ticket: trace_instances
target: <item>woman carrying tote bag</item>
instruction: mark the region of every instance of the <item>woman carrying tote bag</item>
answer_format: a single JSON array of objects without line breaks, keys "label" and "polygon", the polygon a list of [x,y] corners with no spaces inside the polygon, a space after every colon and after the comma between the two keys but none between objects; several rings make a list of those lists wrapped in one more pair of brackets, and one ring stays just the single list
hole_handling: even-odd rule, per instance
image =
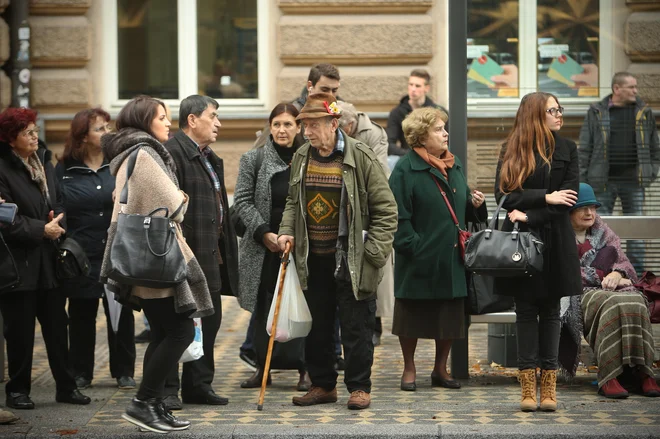
[{"label": "woman carrying tote bag", "polygon": [[[101,281],[108,284],[108,288],[123,297],[130,296],[137,298],[151,326],[151,341],[145,353],[142,383],[122,418],[144,429],[160,433],[188,429],[190,422],[177,419],[162,403],[165,380],[183,353],[193,340],[195,335],[192,317],[202,317],[213,313],[210,295],[204,275],[197,261],[183,238],[178,224],[182,223],[189,197],[179,189],[172,158],[162,144],[168,137],[170,123],[167,118],[163,102],[147,96],[138,96],[127,103],[120,112],[116,121],[117,132],[103,135],[102,146],[112,174],[116,176],[116,195],[101,272]],[[153,288],[122,284],[109,279],[112,274],[112,250],[114,240],[119,240],[123,229],[118,229],[118,219],[121,213],[127,215],[148,215],[158,209],[167,210],[171,221],[176,223],[176,241],[186,261],[186,278],[174,288]],[[128,180],[127,169],[134,164]],[[133,264],[143,263],[143,260],[134,260]]]},{"label": "woman carrying tote bag", "polygon": [[546,411],[557,410],[556,381],[560,332],[560,297],[582,294],[580,267],[568,210],[576,203],[579,184],[579,171],[577,149],[574,142],[563,138],[557,134],[563,123],[563,109],[554,95],[537,91],[523,97],[511,131],[502,148],[496,174],[495,195],[498,202],[507,193],[503,208],[509,212],[501,230],[510,232],[518,221],[521,232],[533,231],[545,243],[543,273],[530,277],[496,278],[496,290],[503,295],[511,295],[515,298],[519,377],[522,394],[520,407],[522,411],[536,411],[537,405],[536,367],[541,366],[540,409]]}]

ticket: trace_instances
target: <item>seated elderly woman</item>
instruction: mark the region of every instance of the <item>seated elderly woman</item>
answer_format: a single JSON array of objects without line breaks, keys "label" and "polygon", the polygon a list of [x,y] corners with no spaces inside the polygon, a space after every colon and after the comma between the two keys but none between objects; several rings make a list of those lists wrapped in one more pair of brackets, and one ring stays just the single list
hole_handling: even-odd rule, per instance
[{"label": "seated elderly woman", "polygon": [[[636,382],[631,387],[645,396],[660,397],[660,391],[651,368],[654,357],[654,343],[646,300],[633,285],[637,279],[635,271],[622,249],[619,238],[605,223],[595,211],[601,204],[596,200],[592,187],[581,182],[577,203],[571,208],[570,217],[575,234],[582,271],[583,295],[575,297],[562,316],[562,342],[560,346],[560,362],[570,372],[574,372],[577,364],[577,347],[581,341],[582,331],[593,351],[598,368],[598,381],[599,393],[608,398],[625,398],[629,395],[617,378],[624,374],[633,376]],[[575,350],[566,347],[573,343]]]}]

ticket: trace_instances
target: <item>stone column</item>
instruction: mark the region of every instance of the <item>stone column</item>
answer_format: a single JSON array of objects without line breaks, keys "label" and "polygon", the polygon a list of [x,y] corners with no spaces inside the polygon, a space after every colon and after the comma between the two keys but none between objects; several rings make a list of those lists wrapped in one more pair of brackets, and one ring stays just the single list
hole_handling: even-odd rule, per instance
[{"label": "stone column", "polygon": [[636,76],[640,94],[647,102],[657,109],[660,105],[660,1],[638,0],[627,0],[626,3],[631,12],[626,22],[624,30],[625,36],[625,50],[631,62],[627,70]]},{"label": "stone column", "polygon": [[[30,0],[31,49],[32,73],[32,86],[31,105],[42,114],[59,114],[72,115],[81,109],[91,106],[92,84],[87,68],[88,61],[91,59],[92,27],[86,15],[92,0]],[[46,140],[51,143],[63,141],[71,120],[46,120]]]}]

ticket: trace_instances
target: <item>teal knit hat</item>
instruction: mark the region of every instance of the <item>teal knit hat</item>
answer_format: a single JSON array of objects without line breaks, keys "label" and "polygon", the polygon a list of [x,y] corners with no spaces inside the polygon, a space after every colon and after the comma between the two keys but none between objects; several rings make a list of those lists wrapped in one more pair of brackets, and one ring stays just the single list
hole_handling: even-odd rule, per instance
[{"label": "teal knit hat", "polygon": [[585,183],[580,183],[579,188],[578,199],[576,203],[570,210],[586,206],[594,206],[597,208],[601,206],[601,203],[598,202],[595,196],[593,188],[589,184]]}]

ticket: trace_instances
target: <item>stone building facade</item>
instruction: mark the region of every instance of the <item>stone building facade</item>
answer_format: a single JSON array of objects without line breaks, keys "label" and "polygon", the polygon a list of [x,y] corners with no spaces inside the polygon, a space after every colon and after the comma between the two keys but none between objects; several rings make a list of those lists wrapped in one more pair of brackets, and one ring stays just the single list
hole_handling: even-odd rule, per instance
[{"label": "stone building facade", "polygon": [[[246,107],[221,107],[220,113],[225,115],[219,143],[214,146],[227,162],[227,185],[233,188],[239,155],[249,148],[256,132],[262,128],[268,111],[279,101],[292,99],[299,94],[311,65],[322,61],[338,65],[342,75],[340,95],[385,125],[387,113],[406,92],[408,74],[415,67],[427,68],[432,75],[432,97],[440,104],[447,106],[448,84],[448,2],[461,0],[259,0],[260,14],[268,13],[258,21],[266,30],[267,38],[260,41],[267,45],[266,55],[259,58],[259,68],[268,72],[260,83],[263,97],[258,104]],[[0,12],[13,1],[30,1],[32,82],[31,104],[44,118],[46,139],[56,150],[63,141],[71,118],[76,111],[87,107],[101,105],[113,114],[117,113],[116,99],[108,96],[107,77],[115,66],[106,53],[114,42],[109,40],[108,29],[118,24],[107,16],[107,3],[116,0],[0,0]],[[608,74],[627,69],[638,76],[640,94],[656,108],[660,110],[660,0],[601,0],[601,13],[606,15],[612,27]],[[471,185],[488,190],[494,171],[494,156],[498,144],[510,127],[516,107],[499,108],[470,108],[468,158],[469,177]],[[582,122],[580,108],[586,110],[586,103],[566,116],[566,135],[575,138]],[[0,66],[9,58],[9,26],[0,19]],[[0,108],[9,104],[10,82],[4,72],[0,71]],[[179,5],[186,5],[187,0],[179,0]]]}]

